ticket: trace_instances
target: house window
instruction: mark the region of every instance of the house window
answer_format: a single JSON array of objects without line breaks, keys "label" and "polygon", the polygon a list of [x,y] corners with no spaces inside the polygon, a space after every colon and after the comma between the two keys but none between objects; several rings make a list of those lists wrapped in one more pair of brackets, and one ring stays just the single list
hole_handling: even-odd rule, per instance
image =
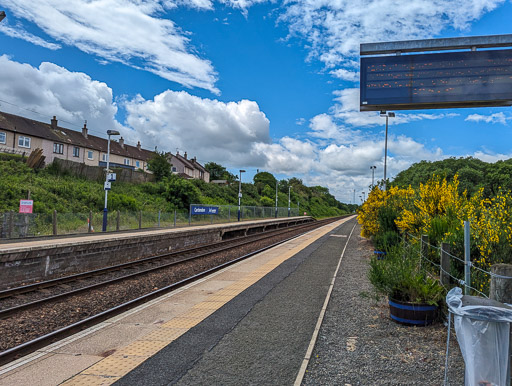
[{"label": "house window", "polygon": [[173,166],[172,168],[172,172],[177,172],[177,168]]},{"label": "house window", "polygon": [[88,154],[88,158],[89,160],[93,160],[93,151],[90,151],[89,149]]},{"label": "house window", "polygon": [[30,148],[31,138],[22,136],[20,136],[18,140],[18,145],[19,147]]},{"label": "house window", "polygon": [[107,154],[102,154],[102,160],[103,162],[107,162]]},{"label": "house window", "polygon": [[136,161],[135,163],[137,168],[140,168],[140,161]]},{"label": "house window", "polygon": [[63,144],[55,143],[53,145],[53,152],[59,154],[63,154]]},{"label": "house window", "polygon": [[75,146],[74,148],[73,146],[73,157],[79,157],[80,155],[80,148]]},{"label": "house window", "polygon": [[130,159],[125,158],[124,161],[124,165],[130,165]]},{"label": "house window", "polygon": [[0,132],[0,142],[1,144],[5,144],[6,142],[6,133],[4,132]]}]

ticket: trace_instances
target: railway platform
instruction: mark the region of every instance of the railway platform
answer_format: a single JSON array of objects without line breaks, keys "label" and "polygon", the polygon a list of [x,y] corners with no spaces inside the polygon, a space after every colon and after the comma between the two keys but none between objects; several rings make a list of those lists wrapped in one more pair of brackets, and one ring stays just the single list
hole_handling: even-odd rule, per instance
[{"label": "railway platform", "polygon": [[268,250],[164,296],[10,363],[0,368],[0,385],[131,385],[292,384],[304,373],[326,304],[345,245],[354,234],[357,219],[353,216],[320,228]]},{"label": "railway platform", "polygon": [[123,263],[131,260],[160,254],[202,244],[210,244],[229,239],[314,221],[311,216],[300,216],[274,219],[257,220],[186,227],[161,228],[115,232],[96,233],[37,239],[13,240],[0,244],[0,289],[52,278]]}]

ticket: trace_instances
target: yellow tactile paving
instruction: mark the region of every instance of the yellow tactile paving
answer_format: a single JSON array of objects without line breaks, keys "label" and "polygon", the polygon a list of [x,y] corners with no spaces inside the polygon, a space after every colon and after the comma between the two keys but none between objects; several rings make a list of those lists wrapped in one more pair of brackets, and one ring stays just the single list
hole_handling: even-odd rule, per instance
[{"label": "yellow tactile paving", "polygon": [[223,305],[227,303],[227,301],[224,302],[220,301],[215,302],[213,301],[206,301],[195,305],[193,308],[199,309],[216,310],[222,307]]},{"label": "yellow tactile paving", "polygon": [[234,295],[222,295],[217,294],[209,296],[206,300],[205,298],[205,302],[221,302],[225,303],[228,302],[236,296]]},{"label": "yellow tactile paving", "polygon": [[82,374],[93,375],[99,375],[115,377],[121,377],[129,372],[139,365],[148,358],[145,357],[133,356],[120,357],[113,355],[111,355],[95,364],[82,372]]},{"label": "yellow tactile paving", "polygon": [[91,386],[112,384],[137,366],[206,318],[218,309],[269,273],[285,261],[332,229],[340,224],[336,223],[313,232],[307,240],[303,241],[299,239],[293,241],[289,244],[290,248],[279,256],[269,261],[253,271],[245,275],[239,280],[223,288],[212,294],[204,301],[197,304],[191,309],[161,325],[160,327],[108,357],[100,361],[64,383],[62,385],[71,386],[87,385]]},{"label": "yellow tactile paving", "polygon": [[140,340],[132,343],[122,349],[117,351],[112,355],[119,356],[136,356],[149,357],[155,354],[163,348],[168,344],[168,342],[156,341],[144,340]]},{"label": "yellow tactile paving", "polygon": [[188,331],[188,329],[182,328],[159,328],[146,335],[142,338],[147,341],[159,341],[169,343],[173,341]]},{"label": "yellow tactile paving", "polygon": [[183,314],[180,315],[181,318],[189,318],[204,319],[213,313],[212,309],[201,309],[193,308]]},{"label": "yellow tactile paving", "polygon": [[69,380],[60,384],[62,386],[106,386],[110,385],[114,383],[122,377],[109,377],[93,375],[84,375],[80,374],[75,376]]},{"label": "yellow tactile paving", "polygon": [[180,328],[189,329],[200,323],[203,320],[196,318],[184,318],[179,317],[171,319],[169,322],[163,324],[161,327],[166,328],[178,329]]}]

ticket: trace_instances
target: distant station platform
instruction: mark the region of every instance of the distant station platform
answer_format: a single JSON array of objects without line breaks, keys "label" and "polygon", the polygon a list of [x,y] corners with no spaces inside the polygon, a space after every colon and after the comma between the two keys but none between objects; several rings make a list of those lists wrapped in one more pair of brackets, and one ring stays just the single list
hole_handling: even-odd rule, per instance
[{"label": "distant station platform", "polygon": [[352,242],[357,249],[356,218],[352,216],[324,226],[265,251],[125,313],[40,350],[0,368],[0,385],[170,385],[218,385],[265,384],[288,385],[301,382],[310,356],[345,249]]},{"label": "distant station platform", "polygon": [[0,289],[40,280],[47,280],[58,276],[95,269],[126,262],[127,260],[150,256],[196,245],[213,243],[237,237],[314,221],[310,216],[292,217],[216,224],[173,228],[164,228],[130,231],[99,233],[39,239],[27,239],[0,244]]}]

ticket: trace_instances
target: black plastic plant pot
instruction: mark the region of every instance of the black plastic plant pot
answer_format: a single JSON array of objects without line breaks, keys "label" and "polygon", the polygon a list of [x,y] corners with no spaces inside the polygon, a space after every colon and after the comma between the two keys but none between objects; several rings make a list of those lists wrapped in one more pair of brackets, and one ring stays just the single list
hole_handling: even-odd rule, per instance
[{"label": "black plastic plant pot", "polygon": [[390,317],[395,321],[402,324],[413,326],[425,326],[434,322],[437,317],[438,306],[425,303],[417,303],[398,301],[391,298],[389,299],[390,313]]}]

